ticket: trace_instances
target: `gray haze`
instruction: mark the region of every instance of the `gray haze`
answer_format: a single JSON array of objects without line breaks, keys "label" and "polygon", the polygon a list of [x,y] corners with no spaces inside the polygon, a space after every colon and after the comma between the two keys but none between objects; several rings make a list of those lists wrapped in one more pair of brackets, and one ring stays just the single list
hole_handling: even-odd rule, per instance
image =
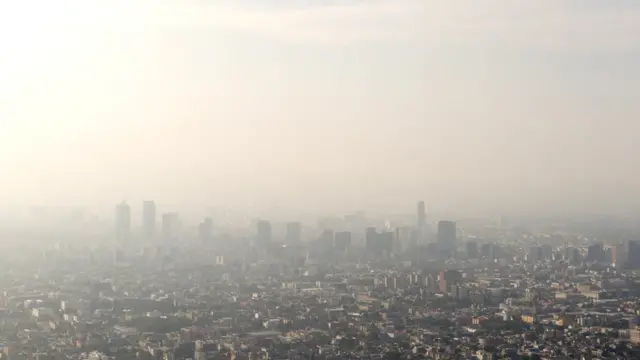
[{"label": "gray haze", "polygon": [[9,2],[0,6],[0,138],[1,198],[4,204],[79,204],[109,208],[123,199],[135,203],[147,198],[176,207],[195,204],[267,208],[274,206],[321,211],[411,209],[418,199],[425,199],[430,210],[472,213],[606,211],[636,211],[640,202],[638,160],[640,53],[640,4],[632,1],[434,1],[414,0],[318,1],[326,5],[301,6],[299,1],[78,1],[66,0],[54,2]]}]

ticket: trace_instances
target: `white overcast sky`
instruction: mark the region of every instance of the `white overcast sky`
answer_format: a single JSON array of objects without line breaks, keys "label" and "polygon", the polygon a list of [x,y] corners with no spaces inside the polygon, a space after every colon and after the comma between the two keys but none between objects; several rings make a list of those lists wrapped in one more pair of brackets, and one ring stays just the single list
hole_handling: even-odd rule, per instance
[{"label": "white overcast sky", "polygon": [[640,203],[638,160],[640,124],[640,2],[595,0],[538,1],[522,0],[280,0],[258,1],[172,0],[46,1],[22,0],[0,4],[0,199],[9,204],[84,204],[108,208],[123,199],[135,203],[145,198],[176,205],[280,206],[321,211],[349,211],[356,208],[412,211],[416,201],[423,198],[431,209],[464,213],[506,213],[514,211],[636,211]]}]

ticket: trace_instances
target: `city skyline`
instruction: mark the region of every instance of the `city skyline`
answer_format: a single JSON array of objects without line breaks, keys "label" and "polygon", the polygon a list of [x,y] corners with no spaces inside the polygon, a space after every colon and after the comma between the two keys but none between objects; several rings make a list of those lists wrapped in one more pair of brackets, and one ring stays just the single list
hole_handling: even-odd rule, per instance
[{"label": "city skyline", "polygon": [[640,120],[640,0],[233,0],[24,0],[0,3],[0,349],[1,360],[350,360],[354,359],[409,360],[492,360],[640,359],[640,171],[638,167]]}]

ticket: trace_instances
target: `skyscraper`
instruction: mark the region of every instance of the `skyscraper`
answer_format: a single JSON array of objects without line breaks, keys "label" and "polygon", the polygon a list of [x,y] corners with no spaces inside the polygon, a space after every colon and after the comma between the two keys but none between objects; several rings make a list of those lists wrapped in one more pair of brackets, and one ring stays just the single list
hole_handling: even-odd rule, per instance
[{"label": "skyscraper", "polygon": [[492,244],[484,243],[486,244],[482,244],[480,248],[480,256],[486,258],[491,259],[493,258],[492,253]]},{"label": "skyscraper", "polygon": [[389,255],[393,252],[393,248],[395,233],[386,231],[378,232],[375,227],[368,227],[366,231],[365,245],[368,252],[376,256]]},{"label": "skyscraper", "polygon": [[383,231],[378,234],[379,244],[381,250],[383,255],[389,255],[393,253],[394,246],[395,232],[393,231]]},{"label": "skyscraper", "polygon": [[206,244],[210,243],[213,237],[213,221],[210,217],[206,217],[203,222],[199,224],[198,231],[199,237],[202,244]]},{"label": "skyscraper", "polygon": [[542,249],[539,245],[534,245],[529,248],[527,255],[527,259],[529,263],[534,263],[538,262],[542,260]]},{"label": "skyscraper", "polygon": [[544,244],[540,246],[541,250],[541,259],[544,260],[551,260],[553,257],[553,252],[554,254],[553,247],[549,244]]},{"label": "skyscraper", "polygon": [[459,271],[455,270],[442,270],[439,275],[439,288],[440,292],[444,292],[444,293],[448,292],[449,287],[458,283],[462,280],[462,275]]},{"label": "skyscraper", "polygon": [[131,231],[131,208],[126,202],[122,202],[116,206],[116,237],[120,240],[126,240],[129,238]]},{"label": "skyscraper", "polygon": [[323,249],[329,249],[334,247],[335,239],[335,234],[333,230],[329,229],[325,229],[320,235],[318,239],[318,241]]},{"label": "skyscraper", "polygon": [[457,230],[455,221],[442,220],[438,222],[438,232],[437,239],[439,244],[444,244],[455,245],[456,240],[457,236]]},{"label": "skyscraper", "polygon": [[592,262],[603,262],[605,257],[604,247],[604,243],[595,243],[597,244],[590,245],[587,249],[587,259],[585,260]]},{"label": "skyscraper", "polygon": [[411,248],[414,249],[418,246],[420,237],[420,231],[415,229],[414,229],[410,231],[409,235],[409,239],[408,243],[407,248]]},{"label": "skyscraper", "polygon": [[628,259],[628,244],[624,243],[618,243],[613,245],[612,250],[612,262],[616,268],[624,268],[627,263]]},{"label": "skyscraper", "polygon": [[467,255],[469,259],[474,259],[478,258],[479,253],[478,250],[478,243],[475,241],[468,241],[466,245]]},{"label": "skyscraper", "polygon": [[156,206],[154,201],[143,201],[143,232],[146,238],[148,239],[152,238],[155,234],[156,228]]},{"label": "skyscraper", "polygon": [[409,244],[410,235],[411,229],[407,227],[397,227],[395,231],[394,248],[394,253],[399,254],[406,250]]},{"label": "skyscraper", "polygon": [[336,232],[335,235],[335,240],[334,244],[335,248],[339,250],[340,251],[344,251],[347,249],[351,246],[352,236],[351,232],[347,231],[344,231],[340,232]]},{"label": "skyscraper", "polygon": [[373,252],[377,246],[378,234],[377,229],[374,227],[367,227],[365,231],[365,246],[368,251]]},{"label": "skyscraper", "polygon": [[301,226],[300,222],[290,222],[286,224],[286,232],[285,236],[286,240],[286,243],[291,244],[295,244],[300,242],[301,240]]},{"label": "skyscraper", "polygon": [[452,221],[447,221],[443,220],[438,222],[437,227],[437,240],[438,248],[442,251],[450,252],[455,251],[456,247],[457,235],[457,230],[456,223]]},{"label": "skyscraper", "polygon": [[425,202],[423,201],[419,201],[417,207],[417,228],[423,240],[426,237],[427,233],[427,228],[426,209]]},{"label": "skyscraper", "polygon": [[167,240],[171,240],[177,236],[177,230],[179,223],[179,218],[178,213],[173,212],[171,213],[166,213],[162,215],[162,236]]},{"label": "skyscraper", "polygon": [[566,255],[565,256],[569,263],[570,264],[574,265],[579,264],[582,260],[580,252],[578,248],[572,247],[567,247],[565,251],[566,251]]},{"label": "skyscraper", "polygon": [[627,263],[630,269],[640,269],[640,241],[629,241],[628,244],[628,254]]},{"label": "skyscraper", "polygon": [[260,220],[257,224],[256,244],[265,245],[271,242],[272,232],[272,227],[270,222],[266,220]]}]

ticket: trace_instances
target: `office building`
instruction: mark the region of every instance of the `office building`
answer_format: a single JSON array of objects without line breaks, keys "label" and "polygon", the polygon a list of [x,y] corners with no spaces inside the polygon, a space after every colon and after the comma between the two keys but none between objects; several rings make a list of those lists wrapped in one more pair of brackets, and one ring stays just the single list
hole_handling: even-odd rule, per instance
[{"label": "office building", "polygon": [[544,244],[540,246],[541,255],[541,259],[545,261],[552,260],[553,256],[553,247],[549,244]]},{"label": "office building", "polygon": [[490,258],[493,259],[498,259],[502,257],[502,248],[500,244],[494,243],[492,244],[490,244]]},{"label": "office building", "polygon": [[407,249],[409,245],[410,235],[411,229],[407,227],[397,227],[395,231],[394,247],[393,252],[396,254],[400,254]]},{"label": "office building", "polygon": [[566,247],[565,252],[565,257],[568,262],[572,265],[576,265],[580,263],[582,259],[579,249],[574,247]]},{"label": "office building", "polygon": [[477,259],[479,255],[478,246],[477,242],[473,241],[468,241],[466,245],[467,255],[468,259]]},{"label": "office building", "polygon": [[131,229],[131,209],[129,205],[125,202],[117,205],[115,217],[116,217],[116,237],[120,240],[126,240],[130,237]]},{"label": "office building", "polygon": [[420,233],[422,239],[421,239],[423,242],[427,235],[428,230],[427,229],[426,207],[424,201],[420,201],[417,206],[417,228]]},{"label": "office building", "polygon": [[143,201],[143,233],[148,240],[154,236],[155,236],[156,226],[156,206],[154,201]]},{"label": "office building", "polygon": [[596,244],[590,245],[587,250],[587,256],[586,260],[590,262],[603,262],[605,258],[604,244],[602,243],[598,243]]},{"label": "office building", "polygon": [[481,257],[486,258],[493,258],[492,253],[492,244],[486,243],[481,245],[480,250]]},{"label": "office building", "polygon": [[174,239],[178,236],[179,218],[178,213],[173,212],[169,213],[162,214],[162,235],[165,240],[170,240]]},{"label": "office building", "polygon": [[438,247],[440,251],[451,252],[455,252],[457,245],[457,230],[456,223],[452,221],[443,221],[438,221],[437,230],[437,241]]},{"label": "office building", "polygon": [[378,235],[381,248],[383,251],[383,255],[384,253],[388,254],[392,254],[394,252],[395,232],[391,231],[383,231]]},{"label": "office building", "polygon": [[374,247],[377,240],[377,235],[378,233],[375,227],[367,227],[365,231],[365,245],[367,249],[371,249]]},{"label": "office building", "polygon": [[497,259],[501,257],[501,247],[499,244],[491,243],[485,243],[480,246],[479,256],[483,258],[485,258],[491,260]]},{"label": "office building", "polygon": [[624,268],[627,262],[628,258],[627,259],[628,253],[627,244],[623,243],[617,243],[612,246],[612,261],[613,265],[617,268]]},{"label": "office building", "polygon": [[395,234],[394,232],[382,232],[378,233],[375,227],[368,227],[366,231],[365,245],[368,253],[380,257],[378,256],[388,255],[393,252],[393,246],[394,242]]},{"label": "office building", "polygon": [[286,224],[286,228],[285,239],[287,244],[296,244],[300,242],[301,240],[301,223],[299,222],[290,222]]},{"label": "office building", "polygon": [[266,245],[271,242],[272,234],[272,227],[270,222],[266,220],[261,220],[257,222],[256,245]]},{"label": "office building", "polygon": [[407,248],[414,249],[418,247],[420,239],[420,232],[416,229],[412,229],[409,234],[409,238]]},{"label": "office building", "polygon": [[318,240],[323,243],[326,247],[334,247],[334,243],[335,239],[334,231],[330,229],[325,229],[320,235]]},{"label": "office building", "polygon": [[527,255],[527,261],[530,263],[534,263],[538,262],[542,260],[542,250],[540,246],[534,245],[529,248]]},{"label": "office building", "polygon": [[451,285],[455,285],[461,282],[462,278],[462,274],[458,271],[454,270],[442,270],[439,275],[439,288],[440,292],[447,293]]},{"label": "office building", "polygon": [[627,264],[629,268],[634,269],[640,269],[640,241],[635,240],[637,241],[629,241],[628,244],[628,257]]},{"label": "office building", "polygon": [[640,318],[636,317],[633,319],[629,320],[629,334],[630,342],[635,345],[639,345],[640,343]]},{"label": "office building", "polygon": [[198,232],[199,238],[202,244],[206,244],[210,243],[213,238],[213,221],[210,217],[206,217],[203,222],[199,224],[198,228]]},{"label": "office building", "polygon": [[334,245],[337,250],[340,251],[344,251],[348,249],[351,245],[352,237],[352,233],[348,231],[343,231],[341,232],[336,232],[335,235],[335,241]]},{"label": "office building", "polygon": [[329,229],[325,229],[320,235],[316,241],[312,244],[311,248],[316,255],[320,258],[325,258],[330,256],[333,252],[335,241],[335,235],[333,230]]}]

